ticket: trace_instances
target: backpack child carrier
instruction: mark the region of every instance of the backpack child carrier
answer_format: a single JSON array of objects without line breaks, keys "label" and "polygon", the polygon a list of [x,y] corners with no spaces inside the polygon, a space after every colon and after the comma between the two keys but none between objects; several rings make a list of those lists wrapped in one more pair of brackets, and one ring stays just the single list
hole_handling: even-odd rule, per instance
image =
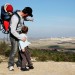
[{"label": "backpack child carrier", "polygon": [[[1,12],[0,25],[0,31],[1,29],[4,34],[8,34],[10,31],[10,23],[11,17],[15,14],[18,18],[19,19],[18,24],[20,22],[20,18],[18,14],[17,13],[18,10],[13,12],[11,13],[13,14],[11,14],[7,12],[6,11],[4,8],[4,6],[1,7]],[[9,9],[10,9],[10,8],[9,7]]]}]

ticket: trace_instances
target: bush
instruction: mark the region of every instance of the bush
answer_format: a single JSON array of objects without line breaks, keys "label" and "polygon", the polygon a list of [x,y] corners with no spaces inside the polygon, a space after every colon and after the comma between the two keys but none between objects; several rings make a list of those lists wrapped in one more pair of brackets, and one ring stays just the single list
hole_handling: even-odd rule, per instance
[{"label": "bush", "polygon": [[0,58],[0,64],[2,62]]},{"label": "bush", "polygon": [[0,57],[0,63],[3,61],[1,55]]},{"label": "bush", "polygon": [[47,57],[44,53],[43,55],[39,55],[36,59],[38,61],[47,61],[48,59],[48,55]]},{"label": "bush", "polygon": [[52,60],[57,61],[65,61],[74,62],[75,60],[75,53],[69,52],[52,52],[52,54],[50,56]]},{"label": "bush", "polygon": [[75,62],[75,53],[71,52],[62,52],[54,51],[42,50],[32,49],[31,51],[30,49],[31,55],[32,57],[36,57],[36,60],[41,61],[53,60],[54,61],[64,61]]},{"label": "bush", "polygon": [[8,44],[4,41],[2,42],[0,42],[0,53],[1,55],[5,55],[8,56],[10,51],[10,49],[9,44]]},{"label": "bush", "polygon": [[7,51],[6,49],[4,53],[6,54],[4,55],[8,57],[10,53],[10,49],[7,49]]}]

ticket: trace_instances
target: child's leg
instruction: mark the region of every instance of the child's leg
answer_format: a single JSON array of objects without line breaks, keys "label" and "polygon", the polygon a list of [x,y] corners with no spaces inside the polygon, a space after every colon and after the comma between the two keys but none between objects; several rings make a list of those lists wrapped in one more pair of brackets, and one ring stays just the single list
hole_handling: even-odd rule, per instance
[{"label": "child's leg", "polygon": [[25,53],[24,53],[26,57],[28,64],[28,66],[32,66],[33,65],[31,61],[31,58],[30,53],[28,49],[28,47],[25,48]]},{"label": "child's leg", "polygon": [[26,67],[27,62],[26,57],[24,53],[24,52],[21,51],[22,63],[21,67],[24,68]]}]

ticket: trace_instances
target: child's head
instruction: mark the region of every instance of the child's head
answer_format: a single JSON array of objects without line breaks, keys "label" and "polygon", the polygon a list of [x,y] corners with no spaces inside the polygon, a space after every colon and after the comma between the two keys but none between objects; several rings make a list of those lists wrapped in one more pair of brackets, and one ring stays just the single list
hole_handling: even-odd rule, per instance
[{"label": "child's head", "polygon": [[23,34],[24,33],[27,33],[28,31],[28,27],[27,26],[23,26],[21,30]]},{"label": "child's head", "polygon": [[11,4],[7,3],[4,5],[4,9],[7,13],[8,12],[12,13],[13,11],[13,6]]}]

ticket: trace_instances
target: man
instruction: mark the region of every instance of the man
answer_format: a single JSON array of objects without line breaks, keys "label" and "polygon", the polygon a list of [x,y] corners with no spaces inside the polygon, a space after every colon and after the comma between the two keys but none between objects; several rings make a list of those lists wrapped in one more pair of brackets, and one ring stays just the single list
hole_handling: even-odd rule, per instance
[{"label": "man", "polygon": [[[24,19],[27,20],[28,20],[27,17],[29,16],[33,17],[32,12],[32,8],[28,7],[25,7],[22,11],[18,11],[17,14],[19,15],[20,19],[14,14],[11,19],[10,23],[11,29],[10,37],[11,45],[11,51],[10,52],[8,66],[10,71],[14,70],[14,57],[17,51],[18,47],[18,40],[26,41],[25,40],[27,39],[24,37],[22,38],[19,33],[21,32],[21,29],[24,24]],[[20,56],[18,56],[18,60],[17,65],[19,68],[21,65],[21,61]],[[32,21],[31,18],[30,21]],[[20,21],[20,22],[19,23],[19,21]],[[31,64],[31,66],[32,66],[32,65]]]}]

